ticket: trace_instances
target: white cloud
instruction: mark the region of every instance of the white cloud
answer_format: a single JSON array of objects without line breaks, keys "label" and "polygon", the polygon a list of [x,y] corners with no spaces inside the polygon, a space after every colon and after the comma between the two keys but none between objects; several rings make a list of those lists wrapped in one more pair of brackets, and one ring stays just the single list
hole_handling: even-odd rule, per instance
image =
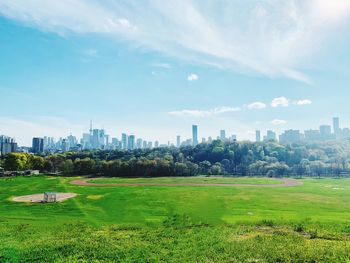
[{"label": "white cloud", "polygon": [[266,104],[261,102],[255,102],[253,103],[252,103],[248,105],[247,106],[248,109],[262,109],[266,108]]},{"label": "white cloud", "polygon": [[231,107],[221,106],[223,107],[218,107],[213,109],[205,110],[187,110],[173,111],[167,112],[171,115],[178,116],[183,116],[202,117],[206,117],[210,116],[215,115],[232,112],[236,112],[242,110],[238,107]]},{"label": "white cloud", "polygon": [[279,119],[275,119],[270,122],[272,125],[283,125],[287,124],[287,121],[285,120]]},{"label": "white cloud", "polygon": [[197,77],[199,76],[193,73],[192,72],[189,76],[188,74],[187,80],[189,81],[193,81],[198,80],[199,77]]},{"label": "white cloud", "polygon": [[310,79],[299,70],[304,62],[308,63],[315,53],[322,51],[314,47],[324,47],[327,40],[332,41],[332,33],[349,22],[350,10],[350,1],[344,0],[311,0],[307,1],[291,0],[280,1],[276,0],[250,2],[198,0],[186,1],[176,0],[172,1],[148,0],[136,3],[128,1],[69,0],[51,1],[29,0],[0,0],[0,15],[19,21],[25,24],[45,31],[54,32],[61,35],[93,33],[109,37],[114,40],[127,40],[135,46],[158,51],[166,55],[193,62],[241,72],[255,73],[271,77],[285,77],[311,83]]},{"label": "white cloud", "polygon": [[304,100],[299,100],[295,102],[296,105],[301,106],[308,105],[312,104],[312,101],[308,99],[302,99]]},{"label": "white cloud", "polygon": [[271,103],[271,106],[274,107],[281,107],[279,106],[285,107],[289,106],[289,100],[285,97],[281,96],[283,97],[274,98]]}]

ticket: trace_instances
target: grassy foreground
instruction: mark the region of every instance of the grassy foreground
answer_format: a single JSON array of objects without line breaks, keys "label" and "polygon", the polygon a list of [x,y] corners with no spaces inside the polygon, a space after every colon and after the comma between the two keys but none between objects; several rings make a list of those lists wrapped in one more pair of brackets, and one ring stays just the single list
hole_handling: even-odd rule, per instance
[{"label": "grassy foreground", "polygon": [[[302,186],[269,188],[249,187],[230,188],[224,187],[86,187],[68,184],[76,178],[42,177],[0,179],[0,262],[157,262],[161,261],[168,262],[350,262],[350,179],[304,179]],[[35,204],[15,203],[10,200],[12,196],[40,193],[46,191],[78,192],[78,197],[56,204]],[[260,179],[235,178],[236,183],[259,183]],[[181,180],[198,180],[195,178],[182,178]]]}]

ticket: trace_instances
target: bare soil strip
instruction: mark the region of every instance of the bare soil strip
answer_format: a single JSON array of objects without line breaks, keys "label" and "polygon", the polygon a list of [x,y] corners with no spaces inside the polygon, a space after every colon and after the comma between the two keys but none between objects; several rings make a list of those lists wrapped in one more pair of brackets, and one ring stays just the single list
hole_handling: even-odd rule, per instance
[{"label": "bare soil strip", "polygon": [[[16,197],[12,198],[12,201],[19,202],[25,202],[38,203],[42,202],[44,198],[44,194],[42,193],[38,194],[36,194],[21,196]],[[61,202],[74,197],[78,195],[75,193],[56,193],[56,200],[57,202]]]},{"label": "bare soil strip", "polygon": [[289,187],[301,185],[304,183],[300,180],[285,178],[287,179],[278,179],[283,181],[283,183],[277,184],[231,184],[209,183],[93,183],[89,181],[94,180],[105,179],[107,178],[86,178],[84,179],[80,179],[69,182],[74,185],[84,186],[107,187],[130,187],[157,186],[164,187],[162,186],[169,187],[184,187],[188,186],[193,187]]}]

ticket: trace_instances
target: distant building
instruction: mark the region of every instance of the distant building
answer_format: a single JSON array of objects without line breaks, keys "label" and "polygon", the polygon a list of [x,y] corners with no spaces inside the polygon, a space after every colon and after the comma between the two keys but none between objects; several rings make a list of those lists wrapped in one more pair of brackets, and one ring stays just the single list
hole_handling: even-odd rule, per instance
[{"label": "distant building", "polygon": [[321,140],[320,131],[318,130],[313,130],[309,129],[311,130],[306,130],[304,131],[305,137],[305,141],[310,142],[319,141]]},{"label": "distant building", "polygon": [[181,145],[181,137],[178,135],[176,139],[176,146],[179,148]]},{"label": "distant building", "polygon": [[128,149],[131,150],[135,149],[135,137],[134,135],[130,135],[128,138]]},{"label": "distant building", "polygon": [[68,140],[67,139],[63,139],[62,141],[62,145],[61,148],[63,152],[65,152],[69,151],[70,148],[70,144]]},{"label": "distant building", "polygon": [[142,139],[140,138],[139,137],[136,141],[136,147],[137,149],[141,149],[142,147]]},{"label": "distant building", "polygon": [[282,143],[296,143],[301,141],[302,137],[300,132],[298,131],[300,130],[294,130],[290,129],[283,132],[279,137],[279,142]]},{"label": "distant building", "polygon": [[331,126],[329,125],[321,125],[320,128],[320,139],[323,141],[331,140],[332,139]]},{"label": "distant building", "polygon": [[10,154],[8,153],[16,152],[17,150],[17,144],[14,139],[7,136],[1,135],[0,138],[0,156],[3,155]]},{"label": "distant building", "polygon": [[45,152],[44,151],[44,140],[45,139],[36,137],[32,139],[32,152],[37,154]]},{"label": "distant building", "polygon": [[157,148],[159,147],[159,142],[157,141],[154,142],[154,147]]},{"label": "distant building", "polygon": [[267,133],[265,137],[264,135],[264,141],[268,141],[275,140],[277,139],[276,134],[276,133],[271,130],[267,130]]},{"label": "distant building", "polygon": [[122,138],[121,142],[122,146],[122,149],[125,150],[128,148],[128,138],[127,134],[123,133],[122,134]]},{"label": "distant building", "polygon": [[100,130],[98,129],[93,129],[92,138],[92,148],[97,149],[101,148],[100,147]]},{"label": "distant building", "polygon": [[196,125],[192,125],[192,145],[194,146],[198,144],[198,126]]},{"label": "distant building", "polygon": [[225,130],[220,130],[220,140],[225,141],[226,139],[226,134]]},{"label": "distant building", "polygon": [[260,130],[256,130],[255,134],[256,136],[255,135],[256,139],[256,142],[260,142],[261,140],[261,134]]}]

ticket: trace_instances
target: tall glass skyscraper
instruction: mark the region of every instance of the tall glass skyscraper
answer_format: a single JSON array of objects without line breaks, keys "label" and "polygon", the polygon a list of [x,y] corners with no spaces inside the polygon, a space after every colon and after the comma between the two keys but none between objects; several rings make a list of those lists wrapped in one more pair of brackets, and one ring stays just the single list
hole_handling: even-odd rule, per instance
[{"label": "tall glass skyscraper", "polygon": [[198,144],[198,126],[196,125],[192,125],[192,145],[194,145],[194,146]]}]

